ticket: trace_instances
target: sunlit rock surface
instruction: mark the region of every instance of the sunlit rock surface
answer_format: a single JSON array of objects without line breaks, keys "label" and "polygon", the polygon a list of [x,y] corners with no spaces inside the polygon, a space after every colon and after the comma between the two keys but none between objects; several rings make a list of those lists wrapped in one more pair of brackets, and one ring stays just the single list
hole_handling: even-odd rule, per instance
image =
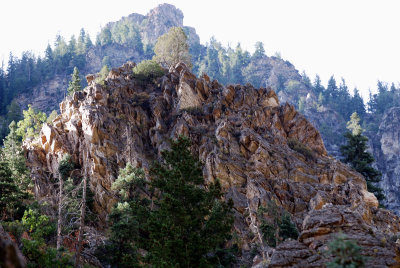
[{"label": "sunlit rock surface", "polygon": [[[398,245],[393,237],[400,230],[399,219],[389,211],[377,208],[378,203],[374,195],[367,192],[364,178],[340,162],[328,156],[319,133],[290,103],[280,104],[275,92],[268,88],[255,89],[250,85],[231,85],[224,87],[216,81],[211,81],[207,75],[197,78],[181,63],[157,80],[145,83],[132,79],[133,63],[129,62],[119,68],[112,69],[105,81],[105,87],[95,83],[92,77],[88,77],[89,85],[84,90],[66,98],[60,105],[61,114],[49,125],[44,125],[40,137],[25,144],[27,158],[35,184],[36,197],[50,201],[57,190],[52,183],[56,181],[58,161],[67,153],[71,154],[78,167],[76,174],[90,177],[89,183],[95,199],[95,208],[103,224],[116,201],[115,193],[111,189],[111,184],[117,178],[119,169],[124,167],[129,162],[148,171],[152,162],[159,159],[161,151],[169,147],[168,140],[185,134],[192,140],[192,152],[198,155],[203,164],[203,173],[207,183],[219,179],[225,192],[225,198],[231,198],[234,203],[235,219],[234,230],[237,234],[241,253],[239,264],[261,267],[269,263],[271,267],[320,267],[329,261],[329,256],[323,254],[329,241],[338,233],[343,232],[363,247],[363,254],[369,256],[367,263],[376,267],[396,266],[396,261],[399,257]],[[271,200],[288,211],[300,232],[299,240],[282,242],[276,249],[269,248],[258,234],[260,221],[257,210]],[[313,157],[307,157],[302,153],[291,149],[288,145],[288,140],[295,140],[305,145]],[[249,251],[256,244],[262,252],[253,259]]]}]

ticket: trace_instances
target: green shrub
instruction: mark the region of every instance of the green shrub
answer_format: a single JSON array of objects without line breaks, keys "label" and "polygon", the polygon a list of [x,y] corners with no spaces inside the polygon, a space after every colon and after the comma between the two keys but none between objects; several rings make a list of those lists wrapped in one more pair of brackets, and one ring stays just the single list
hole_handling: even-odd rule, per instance
[{"label": "green shrub", "polygon": [[164,75],[164,71],[162,67],[155,61],[151,60],[147,60],[140,62],[138,65],[133,68],[133,77],[138,80],[142,82],[150,82]]},{"label": "green shrub", "polygon": [[45,268],[49,267],[73,267],[73,263],[72,254],[66,251],[60,251],[58,255],[56,248],[50,246],[51,240],[54,236],[56,232],[56,227],[55,222],[51,220],[48,216],[41,214],[39,210],[31,207],[30,209],[26,210],[21,222],[16,221],[14,224],[6,226],[20,240],[21,235],[21,231],[26,231],[29,237],[28,239],[22,238],[22,251],[28,262],[28,267],[41,267]]},{"label": "green shrub", "polygon": [[361,247],[357,245],[355,241],[349,239],[343,234],[338,234],[329,244],[327,253],[334,257],[332,262],[327,263],[327,267],[330,268],[349,267],[347,268],[358,267],[364,267],[365,258],[361,254]]},{"label": "green shrub", "polygon": [[288,142],[288,146],[293,150],[301,154],[306,157],[307,160],[315,160],[315,154],[310,148],[299,141],[295,139],[291,138],[290,138],[286,141]]},{"label": "green shrub", "polygon": [[74,169],[75,164],[72,162],[72,158],[71,155],[67,154],[65,154],[59,164],[58,170],[63,180],[66,180],[69,176],[70,172]]},{"label": "green shrub", "polygon": [[109,69],[107,65],[104,65],[101,70],[96,77],[95,82],[103,86],[105,86],[105,79],[108,75],[109,71]]}]

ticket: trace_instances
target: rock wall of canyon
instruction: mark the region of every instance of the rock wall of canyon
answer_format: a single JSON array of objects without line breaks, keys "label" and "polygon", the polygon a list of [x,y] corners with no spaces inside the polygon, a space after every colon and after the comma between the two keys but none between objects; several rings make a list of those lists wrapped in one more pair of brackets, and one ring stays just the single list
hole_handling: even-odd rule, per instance
[{"label": "rock wall of canyon", "polygon": [[[77,176],[88,176],[95,200],[95,208],[103,224],[117,199],[111,188],[112,182],[117,178],[119,169],[124,167],[128,162],[147,171],[153,160],[159,160],[161,151],[169,148],[168,139],[183,135],[188,136],[192,142],[192,150],[204,164],[203,173],[207,183],[219,178],[225,192],[225,198],[233,199],[235,216],[234,231],[238,234],[241,253],[240,264],[259,266],[269,263],[270,267],[321,267],[331,258],[323,253],[334,236],[342,232],[362,246],[364,255],[370,256],[366,263],[375,267],[397,267],[400,255],[399,246],[393,238],[400,229],[399,218],[390,212],[379,208],[375,196],[367,191],[364,178],[340,162],[328,156],[319,132],[290,103],[280,104],[275,92],[269,88],[254,88],[250,85],[231,85],[224,87],[216,81],[211,81],[207,75],[198,78],[183,64],[179,64],[155,81],[143,82],[133,79],[132,69],[136,64],[129,62],[118,68],[114,68],[105,80],[105,86],[95,83],[92,76],[88,77],[88,87],[67,97],[60,105],[61,114],[50,124],[44,124],[39,138],[25,142],[27,159],[35,185],[35,193],[38,199],[51,201],[56,191],[54,183],[57,179],[58,163],[64,154],[69,153],[79,168],[75,171]],[[287,240],[272,250],[259,235],[261,219],[258,210],[270,201],[274,202],[289,212],[300,233],[298,240]],[[287,141],[295,141],[304,145],[312,156],[290,148]],[[251,249],[256,245],[267,259],[262,259],[261,254],[251,259]]]}]

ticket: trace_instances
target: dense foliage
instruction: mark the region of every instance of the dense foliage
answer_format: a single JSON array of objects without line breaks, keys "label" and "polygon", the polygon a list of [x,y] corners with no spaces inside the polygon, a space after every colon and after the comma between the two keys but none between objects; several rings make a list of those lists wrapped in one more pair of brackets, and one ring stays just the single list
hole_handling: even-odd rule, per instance
[{"label": "dense foliage", "polygon": [[122,169],[118,178],[113,185],[113,189],[118,191],[122,201],[117,205],[110,216],[111,224],[111,237],[105,249],[107,257],[105,261],[115,267],[133,267],[140,266],[167,267],[208,267],[212,265],[223,265],[221,255],[216,254],[230,236],[233,220],[231,209],[232,203],[220,201],[222,195],[221,188],[218,182],[212,183],[205,189],[200,162],[190,152],[188,139],[180,137],[175,141],[171,141],[171,150],[162,152],[163,162],[154,164],[150,172],[153,179],[150,183],[145,179],[144,170],[133,168],[129,163],[126,168]]},{"label": "dense foliage", "polygon": [[37,136],[39,133],[43,124],[47,121],[47,117],[45,113],[38,111],[37,111],[30,105],[28,105],[28,110],[23,110],[23,116],[24,114],[23,120],[19,121],[17,124],[16,134],[22,138],[24,140],[27,138]]},{"label": "dense foliage", "polygon": [[9,127],[10,131],[9,133],[3,142],[4,145],[1,152],[1,159],[6,162],[11,172],[12,176],[21,190],[26,191],[33,186],[31,182],[30,183],[29,171],[26,166],[25,160],[26,161],[20,138],[17,133],[17,125],[13,120]]},{"label": "dense foliage", "polygon": [[12,175],[12,173],[8,166],[6,162],[0,160],[0,220],[13,220],[21,214],[21,209],[23,213],[24,205],[21,201],[27,197],[25,193],[21,191]]}]

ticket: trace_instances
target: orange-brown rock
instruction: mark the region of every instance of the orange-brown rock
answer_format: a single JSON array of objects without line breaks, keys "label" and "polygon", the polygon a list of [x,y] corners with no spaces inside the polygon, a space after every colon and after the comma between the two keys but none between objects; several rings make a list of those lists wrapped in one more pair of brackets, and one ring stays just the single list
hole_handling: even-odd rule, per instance
[{"label": "orange-brown rock", "polygon": [[[60,105],[61,115],[55,119],[51,125],[44,125],[39,139],[25,143],[27,158],[35,184],[35,192],[38,198],[49,198],[56,190],[51,183],[56,178],[58,161],[68,152],[79,166],[81,175],[90,177],[90,186],[95,195],[95,207],[103,223],[116,201],[111,185],[118,175],[118,171],[129,162],[148,171],[152,161],[159,159],[161,151],[168,148],[168,139],[183,135],[189,136],[192,142],[192,151],[197,154],[204,165],[203,172],[207,182],[219,179],[226,193],[224,198],[233,198],[235,212],[235,230],[238,234],[242,252],[241,264],[251,265],[250,250],[255,243],[264,252],[254,259],[257,266],[270,263],[271,267],[321,267],[330,259],[322,252],[335,234],[343,232],[362,246],[364,254],[370,256],[367,264],[379,267],[396,265],[396,259],[400,256],[397,244],[390,239],[400,230],[399,219],[388,211],[378,208],[375,196],[367,192],[365,179],[345,165],[328,156],[318,131],[290,104],[280,105],[276,94],[269,88],[256,89],[249,85],[231,85],[224,87],[215,80],[211,81],[207,75],[197,78],[183,64],[179,64],[158,80],[145,85],[131,78],[133,63],[127,63],[122,67],[112,70],[102,86],[92,81],[84,90],[66,98]],[[260,235],[258,209],[272,200],[290,213],[300,232],[299,241],[285,241],[275,249],[270,249]],[[301,151],[291,149],[288,145],[288,138],[301,143],[313,154],[311,158]],[[260,263],[261,256],[267,258]]]}]

